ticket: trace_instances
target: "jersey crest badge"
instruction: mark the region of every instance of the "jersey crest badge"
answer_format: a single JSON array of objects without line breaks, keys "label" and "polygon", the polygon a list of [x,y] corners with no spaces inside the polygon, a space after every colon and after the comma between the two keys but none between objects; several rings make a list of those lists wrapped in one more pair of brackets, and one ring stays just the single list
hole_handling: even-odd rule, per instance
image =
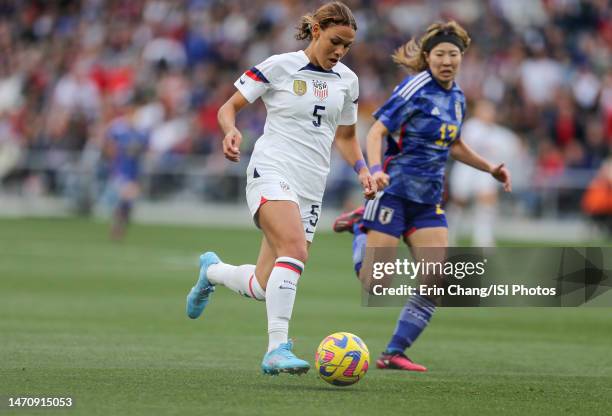
[{"label": "jersey crest badge", "polygon": [[380,210],[378,219],[380,223],[384,225],[389,224],[392,220],[394,212],[394,210],[390,208],[382,206]]},{"label": "jersey crest badge", "polygon": [[455,101],[455,112],[456,118],[458,121],[462,121],[462,117],[463,117],[461,104],[459,101]]},{"label": "jersey crest badge", "polygon": [[296,95],[301,96],[305,94],[307,90],[307,85],[305,81],[303,80],[294,80],[293,85],[293,90]]},{"label": "jersey crest badge", "polygon": [[440,115],[440,111],[436,105],[432,110],[431,113],[431,115],[438,116],[436,115]]},{"label": "jersey crest badge", "polygon": [[312,80],[314,92],[314,94],[319,100],[323,101],[328,95],[328,87],[326,82],[324,81],[316,80]]}]

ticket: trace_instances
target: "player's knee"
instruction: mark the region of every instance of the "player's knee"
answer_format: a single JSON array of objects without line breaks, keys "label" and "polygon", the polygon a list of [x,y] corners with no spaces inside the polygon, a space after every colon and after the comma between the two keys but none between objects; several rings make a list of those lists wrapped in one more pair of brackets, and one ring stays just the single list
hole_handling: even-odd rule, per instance
[{"label": "player's knee", "polygon": [[303,247],[297,247],[297,245],[294,249],[294,254],[291,256],[294,258],[301,261],[302,263],[306,263],[308,259],[308,252],[306,248],[307,247],[301,246]]},{"label": "player's knee", "polygon": [[308,259],[308,252],[305,243],[296,241],[294,242],[288,242],[278,249],[278,253],[279,257],[290,257],[300,261],[305,264]]}]

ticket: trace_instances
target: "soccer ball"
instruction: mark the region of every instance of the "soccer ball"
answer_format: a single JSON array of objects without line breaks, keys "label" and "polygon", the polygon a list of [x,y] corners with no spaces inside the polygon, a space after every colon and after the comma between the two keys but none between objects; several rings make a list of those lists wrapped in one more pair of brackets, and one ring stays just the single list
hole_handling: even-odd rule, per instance
[{"label": "soccer ball", "polygon": [[363,341],[356,335],[346,332],[337,332],[326,337],[320,344],[316,352],[315,361],[316,370],[320,378],[329,383],[338,386],[348,386],[356,383],[365,376],[369,366],[369,352],[367,347]]}]

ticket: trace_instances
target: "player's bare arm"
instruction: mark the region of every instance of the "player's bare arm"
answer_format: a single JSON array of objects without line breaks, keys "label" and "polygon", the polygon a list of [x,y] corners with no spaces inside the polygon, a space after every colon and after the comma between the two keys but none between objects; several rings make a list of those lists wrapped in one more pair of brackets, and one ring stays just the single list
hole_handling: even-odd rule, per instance
[{"label": "player's bare arm", "polygon": [[503,184],[504,191],[509,192],[512,190],[511,177],[509,170],[506,168],[504,163],[497,165],[492,164],[473,151],[467,144],[461,140],[456,140],[451,147],[451,156],[456,160],[474,168],[491,174],[495,179]]},{"label": "player's bare arm", "polygon": [[388,130],[382,122],[376,121],[371,127],[367,135],[366,144],[369,164],[371,173],[373,178],[376,183],[378,189],[381,190],[388,186],[389,182],[389,176],[382,170],[381,151],[383,138],[389,134]]},{"label": "player's bare arm", "polygon": [[340,125],[337,129],[335,137],[335,145],[341,155],[350,165],[355,167],[358,174],[360,183],[364,191],[364,196],[368,199],[374,198],[377,188],[376,184],[371,175],[364,161],[363,154],[360,147],[359,142],[356,136],[356,125]]},{"label": "player's bare arm", "polygon": [[218,111],[217,116],[219,124],[224,134],[223,145],[223,152],[226,158],[231,161],[236,162],[240,161],[240,153],[239,149],[241,144],[242,136],[240,132],[235,125],[236,118],[236,114],[249,103],[243,95],[238,90],[220,108]]}]

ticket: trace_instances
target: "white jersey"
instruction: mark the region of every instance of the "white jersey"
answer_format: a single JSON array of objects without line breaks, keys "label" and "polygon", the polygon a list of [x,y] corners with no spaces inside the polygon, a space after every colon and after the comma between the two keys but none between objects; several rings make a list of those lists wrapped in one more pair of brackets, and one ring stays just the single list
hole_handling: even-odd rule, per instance
[{"label": "white jersey", "polygon": [[493,163],[498,163],[505,159],[513,156],[516,152],[518,139],[513,132],[506,128],[495,123],[491,124],[485,123],[475,118],[466,121],[463,127],[462,132],[461,139],[477,153]]},{"label": "white jersey", "polygon": [[[485,123],[475,117],[466,121],[462,129],[461,140],[479,155],[495,165],[503,161],[507,164],[513,160],[518,152],[519,140],[513,132],[500,125]],[[493,193],[500,189],[499,183],[489,174],[473,168],[463,163],[455,163],[450,173],[450,186],[452,194],[457,198],[466,200],[479,193]]]},{"label": "white jersey", "polygon": [[298,195],[313,200],[322,200],[326,179],[330,169],[331,148],[338,125],[352,125],[357,122],[358,80],[356,74],[343,64],[338,62],[330,71],[314,66],[303,51],[299,51],[272,56],[244,73],[235,83],[236,87],[250,103],[261,97],[267,109],[267,116],[263,134],[257,141],[246,174],[257,178],[272,175],[283,177],[291,184]]}]

